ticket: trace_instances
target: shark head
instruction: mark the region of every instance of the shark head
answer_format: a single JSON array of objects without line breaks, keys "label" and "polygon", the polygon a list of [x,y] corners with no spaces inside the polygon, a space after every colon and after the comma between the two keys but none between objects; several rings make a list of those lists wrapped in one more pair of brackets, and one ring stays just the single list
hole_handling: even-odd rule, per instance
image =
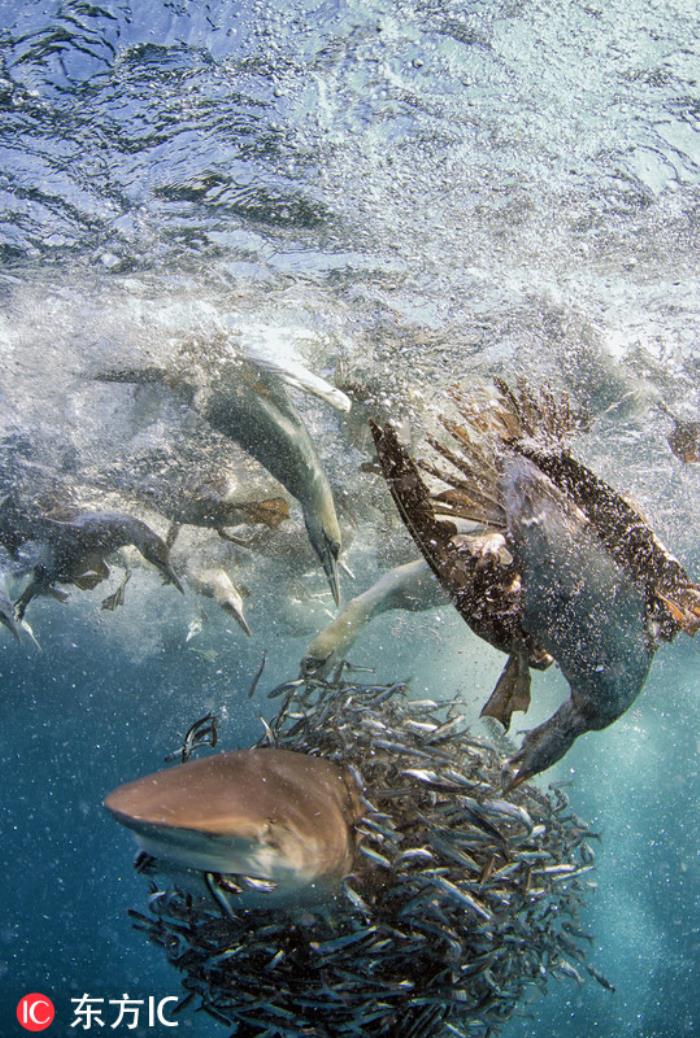
[{"label": "shark head", "polygon": [[347,772],[327,760],[273,748],[226,752],[180,765],[121,786],[108,795],[104,805],[120,823],[133,830],[142,849],[151,856],[177,866],[207,872],[253,877],[277,883],[279,894],[292,896],[308,887],[332,887],[351,871],[354,856],[353,825],[361,813],[357,788]]}]

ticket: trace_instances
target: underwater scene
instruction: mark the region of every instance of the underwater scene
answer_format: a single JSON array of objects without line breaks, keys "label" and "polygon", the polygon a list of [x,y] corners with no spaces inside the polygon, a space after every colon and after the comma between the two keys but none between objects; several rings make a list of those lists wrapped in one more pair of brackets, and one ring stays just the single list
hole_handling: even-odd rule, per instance
[{"label": "underwater scene", "polygon": [[700,1034],[699,718],[700,540],[700,351],[698,347],[698,30],[696,6],[684,0],[327,0],[0,0],[0,670],[2,674],[0,1038],[32,1032],[212,1038],[448,1038],[689,1038]]}]

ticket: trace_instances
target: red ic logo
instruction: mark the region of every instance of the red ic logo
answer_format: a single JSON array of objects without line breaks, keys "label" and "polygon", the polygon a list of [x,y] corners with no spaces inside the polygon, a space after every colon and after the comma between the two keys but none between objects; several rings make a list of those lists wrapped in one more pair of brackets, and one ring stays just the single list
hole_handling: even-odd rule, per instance
[{"label": "red ic logo", "polygon": [[53,1003],[46,995],[38,993],[31,993],[22,997],[17,1005],[16,1016],[21,1026],[28,1031],[37,1032],[45,1030],[54,1021],[55,1011]]}]

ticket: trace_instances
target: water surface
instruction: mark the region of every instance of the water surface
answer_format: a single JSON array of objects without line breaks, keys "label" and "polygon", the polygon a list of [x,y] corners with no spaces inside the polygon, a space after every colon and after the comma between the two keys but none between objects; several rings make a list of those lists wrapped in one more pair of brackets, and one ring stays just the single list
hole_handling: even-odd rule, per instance
[{"label": "water surface", "polygon": [[[354,582],[343,578],[346,597],[365,587],[387,564],[387,543],[377,531],[382,491],[360,465],[369,458],[365,415],[390,414],[420,430],[451,381],[520,372],[569,388],[595,418],[576,451],[614,485],[632,495],[685,564],[698,574],[699,473],[670,454],[658,400],[695,419],[700,401],[700,355],[697,349],[697,26],[694,5],[682,2],[356,2],[23,3],[0,0],[0,287],[2,291],[0,390],[3,435],[32,434],[41,463],[57,472],[87,474],[94,484],[147,469],[171,446],[186,466],[215,465],[222,442],[156,390],[96,386],[88,376],[100,362],[148,356],[164,363],[185,338],[204,344],[236,320],[263,325],[325,377],[360,391],[347,420],[312,399],[299,400],[339,499]],[[253,636],[250,641],[210,605],[201,635],[185,641],[202,604],[190,593],[184,601],[144,569],[134,576],[122,611],[100,612],[103,591],[33,604],[31,618],[44,654],[2,638],[4,755],[1,767],[4,898],[0,929],[0,1012],[13,1028],[15,1002],[25,991],[116,996],[177,993],[177,978],[129,926],[125,908],[144,901],[144,883],[131,873],[131,845],[99,806],[113,785],[159,766],[189,723],[212,707],[227,714],[222,733],[230,747],[257,739],[263,702],[244,698],[264,647],[270,654],[265,687],[293,674],[310,636],[327,621],[332,603],[295,511],[293,531],[260,555],[239,554]],[[593,985],[555,984],[504,1031],[506,1038],[560,1034],[606,1038],[678,1038],[698,1033],[697,646],[680,639],[657,655],[647,687],[634,707],[610,730],[582,738],[556,772],[570,787],[575,809],[602,832],[597,891],[588,910],[596,963],[618,988],[613,996]],[[502,663],[448,608],[410,618],[394,613],[377,620],[353,653],[387,679],[412,675],[416,695],[460,692],[475,718]],[[553,672],[537,677],[538,701],[527,726],[547,715],[564,686]],[[216,1026],[197,1017],[180,1025],[185,1034],[208,1037]],[[411,549],[397,532],[389,545],[397,560]]]}]

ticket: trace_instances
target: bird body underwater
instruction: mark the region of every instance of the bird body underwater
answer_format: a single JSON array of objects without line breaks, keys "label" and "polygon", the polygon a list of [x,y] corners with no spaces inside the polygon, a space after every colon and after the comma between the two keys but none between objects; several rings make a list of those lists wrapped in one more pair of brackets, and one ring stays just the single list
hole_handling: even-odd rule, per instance
[{"label": "bird body underwater", "polygon": [[[499,719],[508,729],[513,711],[529,708],[531,667],[543,669],[556,659],[570,686],[571,696],[550,719],[526,735],[520,751],[513,757],[510,784],[515,785],[551,766],[564,755],[579,734],[608,726],[628,708],[642,688],[657,645],[683,631],[691,635],[700,628],[700,590],[630,503],[571,455],[566,442],[577,425],[566,394],[557,399],[545,388],[537,395],[522,381],[515,391],[498,379],[496,395],[468,397],[455,389],[451,396],[460,417],[440,419],[452,441],[427,438],[438,458],[413,462],[390,425],[371,423],[381,467],[404,523],[461,614],[475,633],[510,656],[502,674],[482,713]],[[483,523],[482,534],[460,535],[454,522],[461,518]],[[440,482],[429,490],[422,472]]]},{"label": "bird body underwater", "polygon": [[[238,357],[218,356],[206,375],[194,365],[185,363],[182,370],[175,373],[153,366],[140,369],[124,369],[102,372],[96,377],[101,381],[164,385],[195,410],[214,430],[234,441],[266,468],[301,505],[308,537],[322,565],[337,605],[340,599],[337,565],[341,547],[341,534],[332,491],[326,474],[301,416],[289,397],[282,368],[258,365]],[[345,410],[350,405],[346,397],[329,386],[324,399]],[[300,380],[296,368],[291,384],[317,392],[317,384],[327,385],[315,376],[311,388]]]},{"label": "bird body underwater", "polygon": [[60,513],[55,515],[39,514],[12,505],[4,508],[0,522],[0,541],[13,556],[19,569],[23,569],[31,578],[15,604],[18,620],[22,619],[29,603],[36,595],[49,594],[62,599],[66,597],[53,586],[58,583],[73,584],[82,589],[91,589],[107,577],[110,571],[104,560],[106,556],[126,545],[134,545],[144,557],[157,568],[167,583],[172,583],[182,593],[182,586],[170,563],[168,545],[142,520],[122,513],[94,511]]}]

